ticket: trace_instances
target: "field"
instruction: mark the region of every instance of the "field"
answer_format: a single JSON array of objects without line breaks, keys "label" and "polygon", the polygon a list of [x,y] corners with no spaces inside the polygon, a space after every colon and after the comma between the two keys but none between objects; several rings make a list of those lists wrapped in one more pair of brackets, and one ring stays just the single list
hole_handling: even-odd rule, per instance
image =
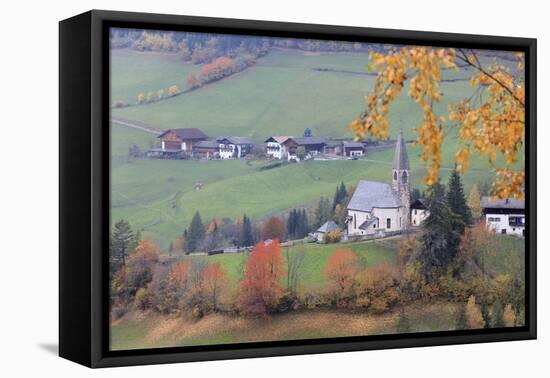
[{"label": "field", "polygon": [[[355,243],[346,243],[335,245],[306,244],[289,247],[288,253],[292,254],[303,248],[305,255],[303,263],[303,270],[299,284],[301,288],[314,289],[318,288],[324,283],[323,271],[330,255],[334,252],[336,248],[350,248],[361,258],[362,262],[366,266],[372,266],[382,262],[395,263],[396,252],[392,241],[388,240],[382,241],[371,241]],[[207,257],[209,263],[219,262],[224,268],[235,285],[241,277],[241,272],[245,262],[247,255],[243,254],[224,254]]]},{"label": "field", "polygon": [[[249,318],[218,314],[209,315],[199,320],[195,320],[156,314],[129,314],[111,326],[111,350],[117,350],[179,346],[205,345],[274,340],[289,340],[366,335],[376,335],[396,333],[396,326],[398,319],[398,311],[380,315],[371,315],[323,310],[321,311],[306,311],[275,315],[265,319]],[[454,329],[456,305],[452,303],[441,302],[411,305],[405,308],[411,321],[411,332],[428,332]]]}]

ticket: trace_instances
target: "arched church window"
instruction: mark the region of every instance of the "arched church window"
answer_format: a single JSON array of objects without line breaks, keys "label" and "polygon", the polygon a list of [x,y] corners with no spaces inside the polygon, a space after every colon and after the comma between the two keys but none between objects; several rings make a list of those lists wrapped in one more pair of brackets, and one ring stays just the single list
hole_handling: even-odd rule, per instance
[{"label": "arched church window", "polygon": [[392,176],[394,176],[394,180],[397,180],[397,171],[394,171],[394,175]]},{"label": "arched church window", "polygon": [[402,174],[402,181],[403,183],[407,183],[408,176],[406,171],[405,170]]}]

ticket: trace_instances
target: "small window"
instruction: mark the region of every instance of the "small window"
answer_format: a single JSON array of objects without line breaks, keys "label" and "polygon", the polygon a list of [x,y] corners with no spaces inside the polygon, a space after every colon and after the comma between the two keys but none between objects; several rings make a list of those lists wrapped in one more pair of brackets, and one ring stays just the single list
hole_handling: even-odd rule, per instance
[{"label": "small window", "polygon": [[417,209],[414,210],[414,215],[417,215]]},{"label": "small window", "polygon": [[373,224],[373,228],[376,228],[376,224]]},{"label": "small window", "polygon": [[506,234],[507,233],[506,229],[502,229],[501,232],[502,234]]},{"label": "small window", "polygon": [[402,181],[403,183],[407,183],[408,177],[407,172],[405,171],[403,171],[402,176]]},{"label": "small window", "polygon": [[397,171],[394,171],[394,176],[393,174],[394,180],[397,180]]},{"label": "small window", "polygon": [[391,227],[391,218],[387,218],[387,222],[385,223],[387,223],[387,227],[385,228],[390,229]]}]

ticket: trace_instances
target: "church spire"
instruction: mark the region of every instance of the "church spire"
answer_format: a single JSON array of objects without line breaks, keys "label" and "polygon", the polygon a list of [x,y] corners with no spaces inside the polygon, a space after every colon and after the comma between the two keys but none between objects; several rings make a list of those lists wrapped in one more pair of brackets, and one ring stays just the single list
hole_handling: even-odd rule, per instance
[{"label": "church spire", "polygon": [[394,157],[392,169],[399,171],[405,170],[409,171],[409,162],[404,139],[403,135],[403,131],[401,128],[397,139]]}]

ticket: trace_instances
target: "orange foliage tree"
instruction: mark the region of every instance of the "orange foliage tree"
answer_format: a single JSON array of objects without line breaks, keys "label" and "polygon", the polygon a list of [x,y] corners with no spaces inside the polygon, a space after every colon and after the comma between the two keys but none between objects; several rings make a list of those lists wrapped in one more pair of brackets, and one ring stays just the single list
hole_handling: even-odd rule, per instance
[{"label": "orange foliage tree", "polygon": [[283,290],[281,281],[286,274],[280,244],[278,240],[273,240],[269,242],[260,242],[255,245],[247,261],[243,278],[239,285],[240,290],[245,311],[252,314],[263,315],[268,312],[273,311],[283,294]]},{"label": "orange foliage tree", "polygon": [[[390,103],[400,95],[407,81],[409,85],[408,95],[419,105],[424,117],[416,129],[417,141],[423,151],[420,157],[428,163],[428,172],[424,179],[428,187],[438,182],[442,156],[442,146],[446,133],[444,126],[448,120],[456,122],[460,144],[455,156],[457,171],[462,172],[467,171],[471,153],[476,152],[488,159],[495,168],[497,177],[492,189],[494,195],[499,198],[510,197],[523,198],[524,168],[514,168],[514,164],[520,159],[525,143],[525,89],[523,67],[525,58],[523,53],[516,54],[517,62],[516,72],[512,72],[510,68],[497,64],[485,66],[480,61],[475,50],[418,46],[409,46],[383,53],[372,53],[370,67],[378,71],[373,91],[366,96],[367,106],[360,118],[352,122],[351,127],[356,133],[358,138],[363,138],[366,134],[385,139],[389,136],[388,112]],[[459,69],[458,61],[475,72],[469,81],[473,88],[473,95],[459,103],[449,105],[450,114],[437,116],[435,110],[442,97],[440,85],[442,69]],[[497,152],[504,156],[504,165],[497,166]]]},{"label": "orange foliage tree", "polygon": [[324,274],[327,280],[329,292],[335,300],[338,306],[342,306],[353,295],[353,291],[359,271],[359,258],[350,248],[339,248],[330,256],[324,270]]},{"label": "orange foliage tree", "polygon": [[201,68],[201,72],[206,75],[211,75],[219,72],[223,72],[229,70],[233,67],[233,59],[223,56],[216,59],[210,63],[205,65]]},{"label": "orange foliage tree", "polygon": [[284,224],[280,218],[276,217],[271,217],[268,221],[264,226],[262,230],[262,235],[264,240],[271,239],[276,239],[280,240],[284,239],[286,233],[286,229]]},{"label": "orange foliage tree", "polygon": [[208,265],[202,274],[202,287],[204,296],[208,306],[214,311],[218,309],[220,298],[227,289],[229,282],[227,274],[219,262]]}]

